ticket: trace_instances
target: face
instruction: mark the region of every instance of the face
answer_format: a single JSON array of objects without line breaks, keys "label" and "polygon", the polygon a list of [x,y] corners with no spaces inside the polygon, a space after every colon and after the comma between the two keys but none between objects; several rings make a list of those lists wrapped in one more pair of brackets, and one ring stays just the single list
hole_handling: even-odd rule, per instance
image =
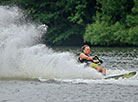
[{"label": "face", "polygon": [[86,48],[82,51],[86,54],[90,54],[90,47],[85,47]]}]

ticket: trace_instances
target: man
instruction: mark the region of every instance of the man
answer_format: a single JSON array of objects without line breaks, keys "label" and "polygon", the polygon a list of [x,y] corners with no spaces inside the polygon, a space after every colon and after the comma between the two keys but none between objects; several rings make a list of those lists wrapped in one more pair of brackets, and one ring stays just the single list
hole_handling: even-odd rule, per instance
[{"label": "man", "polygon": [[82,53],[80,55],[79,60],[81,63],[85,63],[89,64],[89,66],[95,69],[105,75],[106,75],[106,69],[101,67],[96,64],[100,62],[98,60],[94,60],[93,57],[92,57],[88,54],[90,54],[90,47],[88,45],[84,45],[83,47],[82,45]]}]

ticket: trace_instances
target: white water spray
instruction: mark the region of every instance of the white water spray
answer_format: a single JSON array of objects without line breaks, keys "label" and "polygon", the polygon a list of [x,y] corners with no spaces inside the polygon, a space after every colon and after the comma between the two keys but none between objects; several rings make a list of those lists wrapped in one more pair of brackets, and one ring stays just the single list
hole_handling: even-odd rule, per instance
[{"label": "white water spray", "polygon": [[38,77],[49,79],[58,78],[62,79],[81,78],[90,78],[88,79],[99,78],[103,76],[94,70],[89,68],[84,68],[83,64],[78,64],[74,54],[67,52],[56,52],[51,49],[47,47],[43,44],[39,44],[38,41],[41,37],[44,31],[46,31],[46,26],[43,25],[37,26],[35,24],[27,23],[23,22],[22,17],[23,19],[23,13],[16,7],[10,7],[0,6],[0,58],[0,78],[13,78],[17,79],[26,78],[40,78]]}]

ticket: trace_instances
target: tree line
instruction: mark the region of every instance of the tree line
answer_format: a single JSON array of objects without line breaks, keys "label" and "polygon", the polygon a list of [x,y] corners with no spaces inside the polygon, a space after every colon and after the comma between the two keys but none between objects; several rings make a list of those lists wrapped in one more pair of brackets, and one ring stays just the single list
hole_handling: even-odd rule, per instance
[{"label": "tree line", "polygon": [[84,43],[88,43],[92,45],[109,46],[138,46],[138,0],[2,0],[4,1],[0,1],[0,5],[16,5],[21,8],[26,12],[28,16],[32,17],[33,22],[40,22],[47,25],[48,27],[48,31],[43,35],[43,39],[44,43],[51,45],[79,45]]}]

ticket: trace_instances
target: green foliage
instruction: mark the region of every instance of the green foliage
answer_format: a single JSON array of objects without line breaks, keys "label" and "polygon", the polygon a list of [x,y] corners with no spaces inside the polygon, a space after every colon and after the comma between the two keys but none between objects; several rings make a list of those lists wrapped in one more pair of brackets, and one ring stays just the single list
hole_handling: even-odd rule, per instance
[{"label": "green foliage", "polygon": [[86,31],[84,36],[84,40],[85,42],[89,42],[94,45],[105,45],[103,46],[107,45],[105,46],[109,45],[107,46],[112,45],[117,45],[119,41],[120,42],[123,42],[124,41],[123,37],[124,39],[124,34],[122,30],[124,27],[125,26],[123,26],[118,22],[117,22],[113,25],[111,26],[107,24],[107,23],[103,21],[104,22],[99,23],[101,22],[97,22],[93,24],[89,24],[86,28]]},{"label": "green foliage", "polygon": [[112,23],[110,24],[117,22],[115,21],[124,22],[125,18],[126,15],[130,13],[132,6],[134,2],[131,0],[97,0],[98,3],[102,5],[102,6],[103,7],[99,8],[101,12],[100,12],[102,15],[102,19],[101,17],[102,21],[108,16],[110,17],[110,21],[108,21],[108,23]]},{"label": "green foliage", "polygon": [[133,14],[136,14],[137,16],[138,12],[138,0],[134,0],[134,4],[135,3],[133,8],[132,9]]},{"label": "green foliage", "polygon": [[132,14],[127,16],[127,17],[126,21],[128,26],[129,26],[128,34],[129,36],[127,40],[128,43],[132,45],[137,45],[138,47],[138,0],[134,0],[135,4],[133,8],[132,9]]},{"label": "green foliage", "polygon": [[[26,11],[27,15],[31,15],[29,16],[33,18],[33,21],[38,22],[40,22],[46,24],[48,27],[48,32],[43,36],[45,43],[54,44],[60,44],[64,42],[65,40],[72,39],[71,37],[75,35],[79,35],[82,38],[87,20],[87,18],[88,18],[89,21],[92,16],[90,14],[90,17],[86,17],[87,15],[86,16],[85,11],[87,14],[87,8],[86,6],[88,2],[92,3],[91,2],[90,0],[86,1],[82,0],[73,1],[75,0],[53,0],[55,1],[48,0],[44,1],[44,0],[8,0],[11,1],[11,4],[15,4],[17,5]],[[88,8],[89,10],[89,5]]]},{"label": "green foliage", "polygon": [[130,27],[134,27],[138,25],[138,0],[134,0],[135,4],[133,8],[132,9],[132,13],[128,15],[127,14],[126,20],[127,26]]},{"label": "green foliage", "polygon": [[132,45],[137,45],[138,47],[138,26],[132,28],[130,28],[128,34],[127,42]]},{"label": "green foliage", "polygon": [[97,0],[97,10],[96,15],[94,18],[95,22],[87,25],[84,36],[84,40],[85,42],[89,42],[94,45],[99,45],[110,46],[117,45],[121,46],[132,45],[138,45],[138,41],[137,37],[138,31],[137,27],[138,23],[138,0],[117,0]]},{"label": "green foliage", "polygon": [[137,40],[138,32],[138,0],[4,0],[0,2],[1,5],[16,5],[25,10],[26,13],[32,18],[34,22],[40,22],[46,24],[48,27],[48,31],[44,34],[43,38],[45,43],[53,45],[59,45],[64,43],[65,42],[69,41],[70,44],[73,41],[76,36],[80,38],[77,39],[84,39],[84,42],[86,42],[90,43],[94,45],[111,46],[115,45],[119,46],[134,45],[138,46],[138,38]]},{"label": "green foliage", "polygon": [[75,22],[78,24],[82,24],[83,22],[82,16],[85,16],[84,9],[86,9],[86,6],[87,2],[83,0],[81,1],[74,1],[74,0],[71,2],[76,3],[76,6],[73,8],[75,12],[73,12],[72,11],[71,16],[68,17],[69,20],[74,23]]}]

